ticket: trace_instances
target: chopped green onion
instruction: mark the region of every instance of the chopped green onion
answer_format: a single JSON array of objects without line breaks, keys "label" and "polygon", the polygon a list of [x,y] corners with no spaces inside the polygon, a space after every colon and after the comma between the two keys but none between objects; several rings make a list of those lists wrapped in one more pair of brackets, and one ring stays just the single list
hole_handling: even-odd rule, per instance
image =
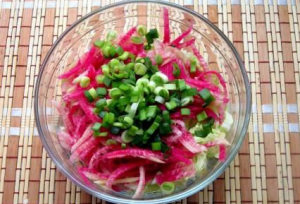
[{"label": "chopped green onion", "polygon": [[85,88],[89,86],[90,84],[90,78],[86,76],[82,76],[80,79],[80,87]]},{"label": "chopped green onion", "polygon": [[100,40],[96,40],[98,41],[95,41],[94,45],[100,48],[102,48],[105,43],[105,41]]},{"label": "chopped green onion", "polygon": [[124,143],[122,143],[121,146],[122,149],[125,149],[127,145]]},{"label": "chopped green onion", "polygon": [[165,101],[166,100],[162,97],[158,95],[155,97],[155,101],[161,104],[163,104]]},{"label": "chopped green onion", "polygon": [[164,134],[162,135],[168,134],[172,132],[172,129],[170,123],[166,122],[164,122],[160,127],[160,134]]},{"label": "chopped green onion", "polygon": [[107,104],[107,103],[106,99],[102,98],[104,99],[99,99],[96,103],[96,107],[100,108],[106,106]]},{"label": "chopped green onion", "polygon": [[116,81],[112,81],[112,88],[118,88],[122,83],[122,81],[118,81],[114,80]]},{"label": "chopped green onion", "polygon": [[198,137],[204,138],[209,134],[210,130],[211,129],[206,128],[206,129],[197,130],[195,131],[195,135]]},{"label": "chopped green onion", "polygon": [[111,46],[109,50],[109,55],[110,57],[114,57],[116,53],[116,48],[113,46]]},{"label": "chopped green onion", "polygon": [[127,130],[123,132],[121,136],[122,141],[125,143],[129,143],[134,139],[128,134],[127,133],[128,131]]},{"label": "chopped green onion", "polygon": [[114,127],[123,128],[124,128],[124,124],[120,122],[114,122],[113,125]]},{"label": "chopped green onion", "polygon": [[164,88],[166,88],[168,90],[177,90],[176,85],[174,84],[164,84]]},{"label": "chopped green onion", "polygon": [[116,49],[116,54],[117,52],[118,56],[121,56],[124,52],[123,48],[120,46],[119,45]]},{"label": "chopped green onion", "polygon": [[156,122],[152,123],[152,124],[147,131],[148,134],[152,135],[156,130],[159,126],[159,123]]},{"label": "chopped green onion", "polygon": [[164,182],[163,184],[162,182],[161,189],[161,190],[164,195],[168,195],[172,194],[175,189],[175,186],[173,182]]},{"label": "chopped green onion", "polygon": [[162,117],[158,115],[158,117],[157,115],[154,121],[158,123],[160,123],[162,121]]},{"label": "chopped green onion", "polygon": [[106,132],[105,132],[94,131],[93,136],[96,137],[105,137],[109,134]]},{"label": "chopped green onion", "polygon": [[115,67],[119,66],[120,65],[120,61],[118,59],[114,58],[115,59],[110,60],[110,62],[108,63],[110,67],[114,68]]},{"label": "chopped green onion", "polygon": [[96,77],[96,81],[98,84],[102,84],[105,76],[103,75],[97,75]]},{"label": "chopped green onion", "polygon": [[203,111],[197,115],[197,119],[200,123],[201,122],[207,119],[208,117],[205,111]]},{"label": "chopped green onion", "polygon": [[181,100],[181,106],[185,106],[191,103],[191,101],[192,103],[194,99],[192,98],[194,97],[186,97],[182,99]]},{"label": "chopped green onion", "polygon": [[107,145],[110,145],[117,144],[117,141],[113,139],[108,139],[106,142]]},{"label": "chopped green onion", "polygon": [[110,132],[115,135],[119,134],[120,130],[120,129],[121,128],[117,127],[114,126],[110,128]]},{"label": "chopped green onion", "polygon": [[103,84],[104,83],[106,87],[109,87],[112,81],[109,77],[105,76],[103,80]]},{"label": "chopped green onion", "polygon": [[112,41],[116,39],[117,37],[117,32],[114,30],[112,30],[108,32],[106,38],[108,41]]},{"label": "chopped green onion", "polygon": [[145,25],[138,25],[137,28],[137,33],[141,36],[145,36],[147,32],[147,29]]},{"label": "chopped green onion", "polygon": [[198,92],[196,88],[189,88],[187,89],[181,93],[181,97],[188,97],[197,95]]},{"label": "chopped green onion", "polygon": [[142,37],[138,36],[133,36],[132,35],[131,40],[134,44],[140,44],[144,43],[144,39]]},{"label": "chopped green onion", "polygon": [[168,110],[172,110],[176,108],[177,107],[177,103],[175,101],[171,100],[170,102],[165,103],[166,106]]},{"label": "chopped green onion", "polygon": [[147,119],[147,114],[145,109],[143,109],[139,111],[139,120],[143,121]]},{"label": "chopped green onion", "polygon": [[191,73],[195,73],[196,71],[196,61],[194,60],[193,59],[190,63],[190,71]]},{"label": "chopped green onion", "polygon": [[150,119],[155,117],[156,116],[156,112],[158,107],[155,105],[150,105],[152,106],[148,106],[146,111],[147,115],[147,118]]},{"label": "chopped green onion", "polygon": [[116,88],[112,88],[111,90],[110,88],[109,95],[112,99],[117,99],[121,97],[122,93],[120,89]]},{"label": "chopped green onion", "polygon": [[163,72],[158,72],[156,73],[155,74],[155,75],[161,78],[163,82],[163,83],[167,83],[169,81],[168,76],[162,73]]},{"label": "chopped green onion", "polygon": [[151,143],[152,150],[155,151],[160,151],[161,149],[162,143],[160,142],[155,142]]},{"label": "chopped green onion", "polygon": [[95,131],[99,131],[101,127],[102,124],[97,122],[93,124],[95,125],[92,126],[92,130]]},{"label": "chopped green onion", "polygon": [[119,55],[118,59],[123,60],[123,61],[128,59],[129,55],[129,52],[126,51],[124,52],[120,55]]},{"label": "chopped green onion", "polygon": [[159,37],[159,35],[157,29],[156,28],[154,29],[150,29],[150,31],[145,35],[147,40],[148,44],[152,44],[154,41],[154,39]]},{"label": "chopped green onion", "polygon": [[181,71],[177,63],[173,63],[173,75],[176,79],[177,78],[180,76],[181,72]]},{"label": "chopped green onion", "polygon": [[110,125],[114,123],[115,119],[115,117],[114,113],[108,112],[106,113],[105,114],[103,119],[103,123],[108,124]]},{"label": "chopped green onion", "polygon": [[187,87],[185,81],[178,79],[180,80],[176,80],[176,85],[178,90],[182,91],[186,89]]},{"label": "chopped green onion", "polygon": [[97,95],[101,97],[105,96],[107,93],[107,89],[104,87],[100,87],[96,89]]},{"label": "chopped green onion", "polygon": [[137,80],[136,85],[141,88],[143,89],[144,88],[148,86],[149,82],[149,80],[145,78],[141,78]]},{"label": "chopped green onion", "polygon": [[181,111],[181,115],[190,115],[191,113],[190,109],[188,108],[182,108]]},{"label": "chopped green onion", "polygon": [[123,83],[119,86],[119,89],[124,92],[131,91],[133,88],[133,86],[129,84]]},{"label": "chopped green onion", "polygon": [[136,74],[142,76],[140,75],[145,75],[147,71],[147,69],[145,65],[141,63],[136,63],[134,66],[134,71]]},{"label": "chopped green onion", "polygon": [[100,119],[101,118],[105,118],[104,117],[107,112],[105,111],[101,111],[99,114]]},{"label": "chopped green onion", "polygon": [[215,100],[215,99],[211,93],[208,89],[202,89],[199,93],[200,97],[205,101],[205,105],[209,105],[211,102]]},{"label": "chopped green onion", "polygon": [[130,98],[128,97],[121,97],[118,101],[119,105],[121,106],[125,106],[129,104],[130,102]]},{"label": "chopped green onion", "polygon": [[164,98],[164,99],[168,99],[169,97],[169,91],[167,89],[160,86],[158,87],[156,87],[154,91],[155,94],[160,96]]},{"label": "chopped green onion", "polygon": [[105,46],[102,50],[104,57],[106,58],[110,57],[110,52],[111,46]]},{"label": "chopped green onion", "polygon": [[129,115],[128,113],[129,117],[133,118],[135,116],[137,109],[139,105],[139,103],[132,103],[131,108],[130,106]]},{"label": "chopped green onion", "polygon": [[147,44],[149,45],[145,45],[144,48],[146,50],[150,50],[151,49],[151,45]]},{"label": "chopped green onion", "polygon": [[110,69],[110,67],[106,64],[105,64],[101,66],[102,71],[105,75],[109,75]]},{"label": "chopped green onion", "polygon": [[133,119],[131,117],[127,116],[124,117],[124,122],[126,126],[131,126],[133,123]]},{"label": "chopped green onion", "polygon": [[156,87],[156,83],[154,81],[150,81],[148,84],[148,88],[153,92],[154,91]]},{"label": "chopped green onion", "polygon": [[138,127],[134,126],[131,126],[128,130],[127,134],[131,136],[134,136],[138,130]]},{"label": "chopped green onion", "polygon": [[165,121],[169,121],[170,120],[170,116],[169,111],[165,110],[162,112],[163,121],[164,120]]},{"label": "chopped green onion", "polygon": [[161,55],[155,55],[155,61],[157,65],[159,65],[163,64],[163,59]]}]

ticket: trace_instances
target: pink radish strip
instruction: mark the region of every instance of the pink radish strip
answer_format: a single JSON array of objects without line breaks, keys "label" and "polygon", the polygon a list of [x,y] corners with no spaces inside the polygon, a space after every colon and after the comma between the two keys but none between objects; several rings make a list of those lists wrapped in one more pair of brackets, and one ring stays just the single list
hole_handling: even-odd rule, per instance
[{"label": "pink radish strip", "polygon": [[91,138],[93,133],[92,128],[91,130],[92,125],[91,125],[87,126],[87,127],[81,138],[73,145],[71,149],[71,153],[73,153],[76,149],[90,138]]},{"label": "pink radish strip", "polygon": [[168,163],[171,162],[182,162],[188,165],[192,164],[192,161],[189,159],[183,156],[181,151],[179,149],[173,148],[172,151],[171,156],[168,161]]},{"label": "pink radish strip", "polygon": [[123,44],[125,43],[129,40],[132,35],[136,32],[136,27],[134,27],[130,29],[120,40],[118,44],[121,46],[125,45]]},{"label": "pink radish strip", "polygon": [[204,78],[207,74],[208,75],[212,74],[218,77],[218,79],[223,87],[226,95],[227,97],[227,89],[225,80],[223,78],[219,72],[212,70],[204,72],[199,76],[199,79],[204,80]]},{"label": "pink radish strip", "polygon": [[78,63],[71,69],[64,73],[57,78],[61,79],[65,79],[68,78],[73,75],[78,74],[78,73],[81,69],[81,64],[79,60]]},{"label": "pink radish strip", "polygon": [[182,49],[183,48],[188,47],[193,44],[195,43],[195,38],[191,38],[193,39],[186,41],[182,43],[179,43],[177,47],[178,49]]},{"label": "pink radish strip", "polygon": [[58,111],[62,118],[63,122],[65,126],[69,132],[70,134],[74,129],[74,127],[72,123],[69,119],[68,114],[64,109],[64,107],[61,107],[63,106],[55,101],[52,101],[52,103],[54,106]]},{"label": "pink radish strip", "polygon": [[79,102],[79,104],[81,108],[87,116],[92,122],[99,122],[100,120],[100,118],[99,118],[93,113],[92,108],[86,101],[85,99],[80,99]]},{"label": "pink radish strip", "polygon": [[145,187],[145,170],[143,166],[142,166],[140,167],[139,168],[140,176],[139,181],[136,192],[135,193],[133,196],[133,198],[140,198],[142,194]]},{"label": "pink radish strip", "polygon": [[115,179],[116,179],[120,176],[126,172],[136,168],[144,164],[140,162],[136,162],[136,163],[125,164],[121,166],[112,172],[106,183],[106,185],[110,190],[112,187],[112,185]]},{"label": "pink radish strip", "polygon": [[221,161],[225,161],[226,157],[226,149],[225,145],[220,145],[219,148],[219,160]]},{"label": "pink radish strip", "polygon": [[181,61],[177,59],[176,62],[178,65],[181,71],[180,74],[179,78],[183,79],[187,80],[186,79],[190,78],[189,72],[187,71],[185,67]]},{"label": "pink radish strip", "polygon": [[74,163],[80,160],[80,154],[87,149],[88,149],[93,146],[99,144],[102,138],[98,138],[96,139],[92,137],[90,139],[78,147],[72,154],[70,158],[70,161]]},{"label": "pink radish strip", "polygon": [[171,166],[170,166],[166,169],[160,174],[157,175],[156,178],[155,178],[158,184],[162,184],[164,182],[169,182],[178,180],[182,178],[185,178],[195,176],[196,171],[195,170],[194,166],[192,165],[186,167],[184,166],[178,166],[178,164],[176,164]]},{"label": "pink radish strip", "polygon": [[58,138],[60,142],[60,143],[63,147],[64,148],[68,150],[70,150],[75,141],[74,138],[71,137],[71,135],[65,132],[59,132],[58,134]]},{"label": "pink radish strip", "polygon": [[164,38],[163,43],[169,43],[170,41],[170,34],[169,19],[169,12],[167,8],[163,8],[163,12],[164,28]]},{"label": "pink radish strip", "polygon": [[80,167],[80,171],[88,178],[92,180],[101,180],[106,179],[110,176],[109,175],[101,173],[98,172],[98,171],[85,168],[86,167],[82,167],[81,169]]},{"label": "pink radish strip", "polygon": [[106,158],[111,159],[129,157],[136,157],[146,159],[154,162],[161,163],[166,163],[163,161],[163,157],[162,153],[158,152],[155,152],[148,150],[133,148],[131,149],[119,150],[106,154]]},{"label": "pink radish strip", "polygon": [[184,32],[170,43],[172,45],[176,47],[177,47],[181,40],[185,38],[185,37],[189,35],[192,30],[193,27],[191,25],[188,30]]},{"label": "pink radish strip", "polygon": [[188,79],[185,79],[188,85],[192,86],[198,89],[199,90],[201,90],[205,88],[209,89],[210,91],[220,93],[220,88],[217,86],[207,82],[194,79],[190,78],[186,78]]},{"label": "pink radish strip", "polygon": [[102,147],[102,148],[97,150],[96,152],[92,157],[89,162],[89,165],[88,165],[90,169],[92,169],[96,168],[97,165],[102,158],[102,156],[106,154],[110,148],[110,146],[105,146],[107,147]]},{"label": "pink radish strip", "polygon": [[206,62],[203,57],[197,49],[194,44],[191,44],[190,47],[191,47],[194,54],[198,59],[200,64],[203,69],[204,70],[208,70],[208,66]]}]

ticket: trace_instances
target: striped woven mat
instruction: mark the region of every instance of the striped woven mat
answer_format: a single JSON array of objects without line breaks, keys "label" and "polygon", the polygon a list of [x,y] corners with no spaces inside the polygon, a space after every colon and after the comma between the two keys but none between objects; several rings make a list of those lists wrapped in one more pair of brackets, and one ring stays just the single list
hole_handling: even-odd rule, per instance
[{"label": "striped woven mat", "polygon": [[[176,203],[300,203],[300,137],[299,132],[300,110],[300,78],[299,74],[300,64],[300,0],[254,0],[198,0],[176,0],[175,3],[181,4],[202,14],[218,26],[229,38],[234,44],[243,59],[252,86],[252,114],[248,133],[239,153],[223,175],[201,192]],[[75,21],[90,11],[113,2],[109,0],[77,0],[73,1],[63,0],[0,0],[0,203],[106,203],[80,190],[61,174],[43,149],[35,127],[35,121],[33,111],[33,98],[34,86],[41,63],[53,43],[63,31]]]}]

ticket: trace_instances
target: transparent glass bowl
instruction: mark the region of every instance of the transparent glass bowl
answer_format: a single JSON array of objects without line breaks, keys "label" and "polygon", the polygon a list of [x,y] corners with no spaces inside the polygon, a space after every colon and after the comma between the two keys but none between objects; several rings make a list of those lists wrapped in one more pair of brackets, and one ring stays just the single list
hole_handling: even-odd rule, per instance
[{"label": "transparent glass bowl", "polygon": [[[242,62],[235,48],[221,31],[205,18],[197,13],[180,6],[166,2],[148,1],[126,1],[101,8],[92,12],[76,22],[63,33],[53,46],[47,55],[44,61],[37,80],[35,94],[35,114],[38,131],[44,147],[60,171],[64,173],[70,180],[87,192],[99,198],[116,203],[143,203],[145,204],[166,203],[185,198],[203,189],[218,177],[225,169],[234,158],[238,151],[244,138],[249,123],[251,102],[250,85]],[[78,173],[75,166],[70,162],[68,153],[60,146],[56,133],[62,126],[59,115],[52,105],[51,101],[55,100],[59,101],[61,97],[61,82],[57,77],[62,73],[69,69],[90,47],[94,41],[105,36],[108,31],[113,29],[121,33],[128,31],[131,27],[139,24],[143,24],[150,28],[157,27],[162,36],[163,34],[163,27],[162,8],[164,7],[168,8],[170,15],[170,28],[173,39],[193,25],[192,35],[196,37],[196,45],[204,55],[208,62],[210,69],[218,70],[226,79],[229,92],[230,102],[228,106],[229,112],[233,115],[234,123],[227,137],[232,145],[226,149],[227,157],[226,162],[219,162],[215,160],[210,162],[206,173],[197,177],[194,181],[189,182],[175,193],[168,196],[163,196],[159,194],[148,194],[143,198],[139,200],[130,199],[130,195],[110,191],[106,191],[98,186],[91,183],[85,183]]]}]

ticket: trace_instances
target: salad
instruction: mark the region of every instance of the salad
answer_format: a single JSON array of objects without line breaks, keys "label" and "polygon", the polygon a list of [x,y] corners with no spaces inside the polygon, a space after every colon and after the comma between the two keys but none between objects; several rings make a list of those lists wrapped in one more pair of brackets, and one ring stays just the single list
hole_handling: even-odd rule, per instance
[{"label": "salad", "polygon": [[132,192],[133,198],[141,198],[145,192],[161,192],[164,196],[173,193],[176,188],[205,171],[208,160],[216,158],[223,162],[226,156],[226,146],[230,145],[225,137],[233,122],[232,115],[225,110],[229,100],[225,80],[217,71],[209,70],[207,64],[195,45],[195,38],[190,35],[192,31],[192,26],[175,39],[170,40],[169,19],[168,9],[164,9],[163,13],[164,25],[163,40],[159,39],[160,35],[157,29],[153,28],[149,30],[143,25],[131,28],[127,33],[119,36],[117,32],[112,30],[107,34],[106,39],[97,40],[87,53],[82,56],[75,66],[58,77],[62,80],[62,102],[53,102],[61,116],[64,124],[64,130],[57,133],[60,143],[70,154],[70,161],[78,165],[78,171],[85,180],[92,181],[108,190]]}]

